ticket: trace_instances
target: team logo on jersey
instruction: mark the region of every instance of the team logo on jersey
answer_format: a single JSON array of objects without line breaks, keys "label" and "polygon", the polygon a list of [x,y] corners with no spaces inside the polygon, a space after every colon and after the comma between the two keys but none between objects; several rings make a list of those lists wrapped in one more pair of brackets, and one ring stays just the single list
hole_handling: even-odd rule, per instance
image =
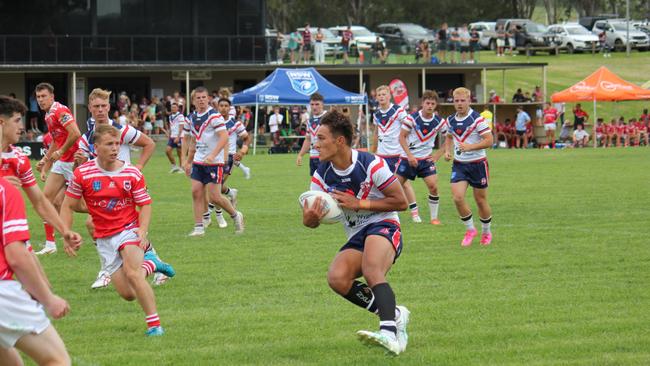
[{"label": "team logo on jersey", "polygon": [[69,121],[73,120],[73,119],[72,115],[65,113],[61,118],[61,124],[64,124]]},{"label": "team logo on jersey", "polygon": [[123,183],[123,187],[125,191],[130,191],[132,186],[131,187],[131,182],[129,181],[124,181]]},{"label": "team logo on jersey", "polygon": [[287,75],[291,83],[293,89],[299,93],[304,95],[309,96],[318,90],[318,86],[314,77],[311,71],[287,71]]},{"label": "team logo on jersey", "polygon": [[458,135],[462,135],[463,131],[463,130],[458,128],[456,129],[455,130],[456,134]]},{"label": "team logo on jersey", "polygon": [[370,183],[366,181],[365,181],[360,184],[360,193],[362,197],[369,193],[370,189]]},{"label": "team logo on jersey", "polygon": [[96,180],[92,182],[92,187],[95,192],[97,192],[101,190],[101,181],[97,180]]}]

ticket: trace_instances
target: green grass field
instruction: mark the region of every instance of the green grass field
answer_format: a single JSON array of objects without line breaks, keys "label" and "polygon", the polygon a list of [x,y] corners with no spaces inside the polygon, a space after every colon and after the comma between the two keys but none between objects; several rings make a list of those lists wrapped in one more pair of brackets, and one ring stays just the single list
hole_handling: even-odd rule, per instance
[{"label": "green grass field", "polygon": [[[77,258],[68,258],[61,252],[41,260],[57,293],[69,300],[73,311],[65,318],[54,323],[67,345],[75,365],[212,365],[249,364],[272,365],[334,364],[363,365],[394,364],[429,365],[642,365],[650,363],[648,268],[650,264],[648,210],[650,204],[648,148],[563,150],[489,150],[491,173],[490,196],[493,212],[494,245],[461,249],[459,243],[465,229],[458,219],[449,194],[450,163],[439,163],[442,227],[411,223],[403,213],[404,251],[388,277],[400,303],[412,310],[409,349],[396,359],[386,358],[380,350],[364,348],[355,338],[356,330],[377,328],[377,319],[331,292],[325,279],[328,264],[346,239],[341,225],[324,226],[312,231],[302,226],[297,196],[308,188],[308,167],[296,168],[293,155],[262,155],[246,157],[246,162],[253,170],[252,180],[245,180],[238,169],[229,183],[240,191],[239,206],[246,216],[246,233],[235,237],[231,220],[227,229],[209,228],[205,238],[187,238],[193,224],[188,178],[166,173],[169,168],[160,146],[144,172],[155,203],[150,235],[160,255],[176,267],[178,276],[156,290],[159,313],[168,334],[158,339],[145,339],[144,315],[137,304],[122,301],[112,289],[89,290],[100,264],[94,247],[86,241]],[[30,220],[34,243],[44,240],[40,222],[31,211]],[[417,181],[416,188],[424,217],[428,215],[424,185]],[[76,215],[76,228],[82,230],[83,216]]]}]

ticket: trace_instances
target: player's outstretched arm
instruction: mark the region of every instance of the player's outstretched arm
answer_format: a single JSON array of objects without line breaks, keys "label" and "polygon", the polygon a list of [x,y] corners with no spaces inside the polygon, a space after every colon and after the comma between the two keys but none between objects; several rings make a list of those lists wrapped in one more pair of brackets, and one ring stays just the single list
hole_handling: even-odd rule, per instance
[{"label": "player's outstretched arm", "polygon": [[301,149],[298,154],[296,161],[296,166],[301,166],[302,164],[302,158],[309,150],[311,143],[311,138],[309,134],[307,134],[303,142]]},{"label": "player's outstretched arm", "polygon": [[134,144],[135,146],[142,147],[142,151],[138,162],[136,166],[139,170],[143,169],[153,154],[155,150],[155,143],[150,137],[145,134],[141,134]]},{"label": "player's outstretched arm", "polygon": [[9,244],[4,249],[6,258],[9,265],[13,270],[17,278],[25,290],[35,299],[40,303],[44,305],[47,311],[53,318],[57,319],[66,315],[69,310],[69,305],[65,300],[53,294],[48,285],[43,279],[41,273],[36,265],[32,256],[26,248],[24,241],[17,241]]},{"label": "player's outstretched arm", "polygon": [[81,136],[80,130],[75,122],[66,125],[65,128],[68,133],[66,140],[61,148],[53,152],[53,156],[52,157],[56,160],[60,159],[60,157],[66,153],[77,141]]},{"label": "player's outstretched arm", "polygon": [[242,147],[240,151],[236,152],[234,157],[236,161],[241,161],[244,155],[247,155],[249,150],[249,146],[251,143],[252,139],[251,134],[245,132],[241,134],[243,140],[242,143]]}]

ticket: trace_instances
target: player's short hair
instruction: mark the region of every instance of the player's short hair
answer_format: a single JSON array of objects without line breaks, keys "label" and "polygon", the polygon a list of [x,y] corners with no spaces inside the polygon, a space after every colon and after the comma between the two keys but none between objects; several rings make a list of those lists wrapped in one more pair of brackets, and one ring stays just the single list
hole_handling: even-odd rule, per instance
[{"label": "player's short hair", "polygon": [[456,96],[462,96],[471,97],[471,91],[468,89],[464,87],[461,87],[454,89],[453,94],[454,98]]},{"label": "player's short hair", "polygon": [[51,93],[53,94],[54,92],[54,86],[51,84],[46,82],[42,82],[38,84],[37,84],[35,88],[35,92],[37,92],[43,90],[47,90]]},{"label": "player's short hair", "polygon": [[218,99],[217,104],[217,105],[221,103],[221,102],[225,102],[229,104],[230,105],[232,105],[232,103],[228,98],[222,97]]},{"label": "player's short hair", "polygon": [[192,90],[191,94],[191,98],[193,99],[196,93],[204,93],[209,94],[208,89],[202,86],[200,86]]},{"label": "player's short hair", "polygon": [[337,110],[333,110],[328,113],[321,119],[320,124],[328,127],[328,128],[334,137],[342,136],[344,137],[348,146],[351,146],[353,138],[354,132],[354,128],[349,118],[342,113]]},{"label": "player's short hair", "polygon": [[310,98],[310,102],[313,101],[317,101],[324,102],[324,98],[320,93],[316,92],[312,94],[311,94]]},{"label": "player's short hair", "polygon": [[24,116],[27,111],[27,108],[24,103],[17,99],[4,95],[0,95],[0,115],[7,117],[12,117],[14,113],[18,113]]},{"label": "player's short hair", "polygon": [[95,88],[90,93],[88,98],[89,102],[97,98],[104,100],[108,100],[110,98],[111,92],[111,91],[106,90],[99,88]]},{"label": "player's short hair", "polygon": [[119,137],[120,133],[119,132],[115,127],[110,124],[96,124],[94,130],[93,137],[95,144],[101,138],[105,135],[109,135],[115,137]]},{"label": "player's short hair", "polygon": [[432,100],[436,102],[437,104],[439,98],[437,92],[436,92],[432,90],[425,90],[422,95],[422,101],[427,100]]},{"label": "player's short hair", "polygon": [[389,94],[390,96],[390,88],[386,85],[380,85],[380,86],[376,88],[376,93],[379,93],[379,91],[384,90],[386,90]]}]

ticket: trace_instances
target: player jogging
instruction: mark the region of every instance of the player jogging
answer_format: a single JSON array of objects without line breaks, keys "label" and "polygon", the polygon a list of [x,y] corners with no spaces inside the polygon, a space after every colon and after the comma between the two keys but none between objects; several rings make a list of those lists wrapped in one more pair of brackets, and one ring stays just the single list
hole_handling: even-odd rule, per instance
[{"label": "player jogging", "polygon": [[207,210],[206,199],[206,185],[209,201],[223,208],[229,213],[235,224],[235,234],[244,233],[244,221],[243,214],[235,209],[229,201],[221,193],[221,186],[223,182],[223,169],[228,150],[228,134],[226,129],[224,117],[209,106],[208,91],[203,87],[198,87],[192,93],[192,99],[196,109],[189,117],[190,122],[183,127],[186,133],[183,143],[183,150],[188,152],[187,157],[183,154],[186,159],[183,163],[186,172],[191,178],[195,227],[189,236],[202,236],[205,232],[203,217]]},{"label": "player jogging", "polygon": [[[110,104],[109,100],[111,92],[106,90],[96,88],[91,91],[88,98],[88,106],[91,116],[87,122],[87,132],[81,136],[78,150],[75,154],[75,164],[80,165],[97,157],[94,146],[94,130],[96,125],[111,125],[117,129],[120,133],[120,146],[118,154],[118,159],[126,163],[131,164],[131,146],[136,146],[142,148],[139,160],[135,166],[138,170],[142,170],[152,155],[155,149],[155,144],[149,136],[128,125],[123,126],[117,122],[109,119]],[[98,273],[96,279],[90,287],[94,289],[105,287],[110,283],[110,276],[104,269],[102,263],[102,267]],[[90,215],[85,223],[91,236],[93,236],[94,227]]]},{"label": "player jogging", "polygon": [[[237,208],[237,199],[238,191],[237,189],[226,186],[225,182],[232,173],[234,162],[239,161],[248,153],[249,146],[251,139],[243,124],[230,115],[225,125],[228,135],[228,160],[224,167],[221,193],[229,198],[233,208]],[[222,209],[209,203],[208,219],[211,211],[214,210],[219,228],[227,228],[227,223],[223,216]],[[223,116],[228,114],[231,106],[230,100],[225,98],[220,98],[217,104],[219,113]],[[242,138],[242,147],[241,151],[237,152],[237,142],[238,138]],[[204,223],[206,222],[204,216]]]},{"label": "player jogging", "polygon": [[451,187],[453,199],[461,219],[467,230],[461,244],[465,247],[470,246],[477,233],[473,222],[471,210],[465,200],[465,196],[468,186],[472,186],[482,225],[481,245],[489,245],[493,238],[490,230],[491,220],[491,209],[487,200],[487,191],[489,175],[489,169],[485,149],[492,146],[493,140],[492,134],[487,124],[481,116],[470,107],[471,93],[469,89],[461,87],[453,91],[455,113],[448,118],[448,131],[445,147],[445,160],[453,160],[451,179]]},{"label": "player jogging", "polygon": [[[62,206],[61,215],[67,229],[73,225],[73,211],[78,210],[83,197],[95,226],[94,234],[103,267],[110,275],[116,290],[121,297],[128,301],[137,299],[145,313],[147,327],[146,336],[158,336],[164,334],[156,309],[155,297],[152,289],[146,280],[146,276],[159,271],[172,278],[175,274],[174,269],[168,264],[161,262],[152,251],[147,251],[149,246],[148,231],[151,215],[151,198],[147,192],[144,178],[138,169],[118,159],[120,145],[120,131],[108,124],[100,124],[95,127],[94,136],[94,145],[97,158],[87,162],[75,169],[73,179],[70,183]],[[65,244],[65,250],[68,255],[75,256],[80,244],[70,245]],[[138,212],[136,206],[141,207]]]},{"label": "player jogging", "polygon": [[[55,142],[38,164],[41,169],[47,163],[51,163],[52,167],[50,173],[47,177],[44,188],[44,195],[59,211],[61,202],[56,199],[60,192],[64,191],[66,183],[72,178],[74,155],[78,147],[78,140],[81,134],[71,111],[64,105],[54,100],[54,87],[48,83],[40,83],[34,88],[37,102],[41,110],[45,111],[45,119],[48,131]],[[45,223],[46,239],[45,247],[36,254],[51,254],[56,252],[53,226]]]},{"label": "player jogging", "polygon": [[307,131],[303,144],[296,160],[296,166],[302,166],[302,156],[309,152],[310,156],[309,166],[310,168],[310,175],[312,177],[317,168],[319,163],[319,153],[315,146],[317,139],[317,133],[320,126],[320,121],[326,113],[324,110],[324,99],[322,95],[318,93],[315,93],[310,96],[310,103],[311,115],[308,122]]},{"label": "player jogging", "polygon": [[[362,330],[357,332],[359,339],[366,344],[380,346],[395,355],[405,351],[408,339],[406,331],[410,313],[406,307],[396,306],[395,295],[384,277],[402,251],[401,230],[397,210],[403,210],[408,206],[402,188],[384,160],[369,153],[351,149],[354,128],[349,119],[337,111],[331,111],[321,121],[316,147],[319,151],[321,163],[311,180],[311,190],[330,192],[339,203],[345,215],[345,227],[348,239],[332,262],[328,272],[328,283],[335,292],[354,304],[378,315],[380,319],[380,330],[376,332]],[[326,212],[322,212],[322,202],[319,197],[310,208],[306,202],[303,208],[303,225],[314,229],[319,226],[319,221]],[[356,279],[363,275],[367,284]]]},{"label": "player jogging", "polygon": [[437,173],[435,164],[444,153],[444,148],[439,149],[434,155],[432,153],[438,133],[446,130],[447,121],[435,114],[438,98],[437,93],[426,89],[422,96],[422,106],[420,110],[408,116],[401,125],[400,143],[403,149],[399,165],[396,172],[397,177],[403,186],[407,180],[414,180],[417,176],[423,179],[429,191],[428,201],[430,210],[430,223],[438,226],[441,222],[438,218],[439,200],[437,184]]},{"label": "player jogging", "polygon": [[171,113],[168,117],[169,130],[169,136],[166,148],[166,154],[172,166],[169,173],[183,173],[183,169],[176,165],[176,161],[173,155],[173,150],[175,149],[178,155],[179,165],[181,162],[181,139],[180,132],[185,121],[185,116],[180,112],[178,102],[171,102]]},{"label": "player jogging", "polygon": [[[378,103],[378,108],[373,114],[373,120],[376,130],[373,136],[372,152],[386,160],[389,169],[394,173],[398,166],[400,155],[404,152],[400,144],[399,139],[402,124],[408,115],[403,108],[395,104],[391,103],[391,97],[390,88],[385,85],[381,85],[376,90],[376,96]],[[410,183],[406,182],[404,189],[408,202],[413,222],[419,223],[422,222],[420,218],[414,191]]]}]

